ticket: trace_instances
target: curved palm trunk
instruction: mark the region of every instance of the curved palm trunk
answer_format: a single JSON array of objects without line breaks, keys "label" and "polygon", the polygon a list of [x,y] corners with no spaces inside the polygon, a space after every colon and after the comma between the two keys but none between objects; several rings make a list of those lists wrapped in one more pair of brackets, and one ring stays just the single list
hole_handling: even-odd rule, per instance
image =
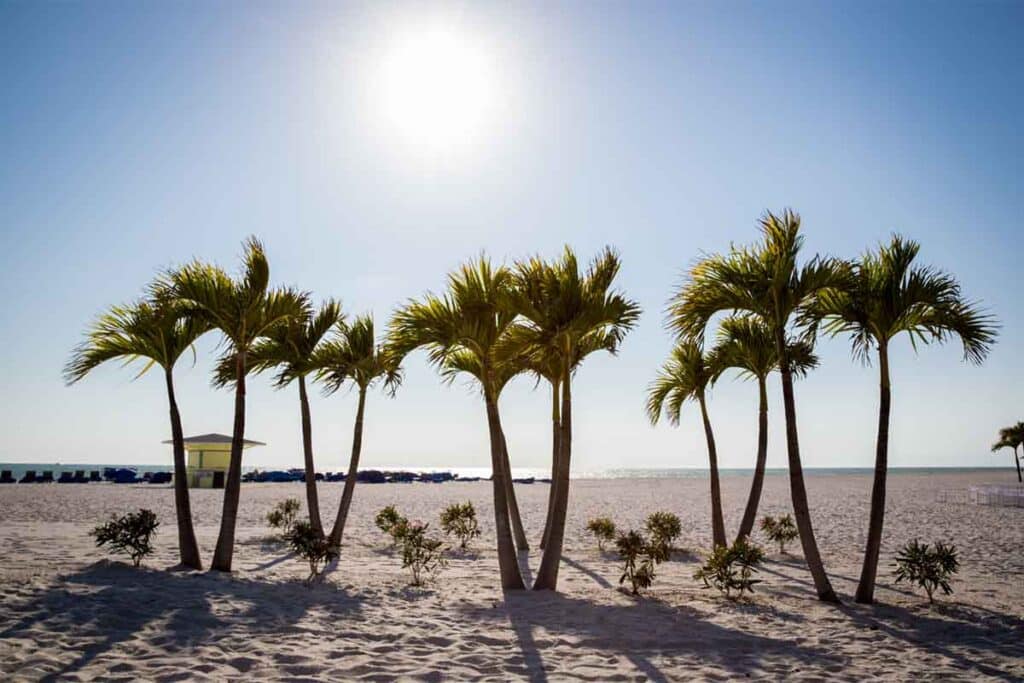
[{"label": "curved palm trunk", "polygon": [[1021,469],[1020,460],[1017,454],[1017,447],[1014,447],[1014,461],[1016,466],[1018,479],[1018,483],[1024,483],[1024,478],[1022,478],[1022,473]]},{"label": "curved palm trunk", "polygon": [[706,438],[709,459],[712,517],[713,546],[727,546],[722,508],[720,484],[717,460],[717,451],[712,428],[707,411],[705,395],[702,390],[698,396]]},{"label": "curved palm trunk", "polygon": [[356,484],[361,451],[366,391],[366,387],[360,387],[357,412],[353,434],[352,447],[349,466],[337,515],[329,538],[330,544],[336,547],[340,547],[348,514],[354,494],[354,489]]},{"label": "curved palm trunk", "polygon": [[182,424],[174,393],[172,371],[167,368],[165,375],[170,411],[174,472],[174,488],[180,560],[183,566],[194,569],[202,569],[202,564],[194,529],[190,506]]},{"label": "curved palm trunk", "polygon": [[558,575],[562,555],[569,491],[569,476],[571,464],[571,376],[567,369],[562,380],[558,467],[553,483],[554,491],[554,498],[552,502],[551,521],[548,540],[534,584],[534,590],[556,590]]},{"label": "curved palm trunk", "polygon": [[488,421],[492,467],[492,485],[494,501],[495,524],[498,558],[502,590],[522,590],[524,586],[517,559],[509,521],[509,505],[506,493],[506,477],[503,464],[503,445],[501,425],[497,404],[489,389],[485,389],[485,401]]},{"label": "curved palm trunk", "polygon": [[781,329],[776,335],[776,348],[780,362],[785,414],[789,475],[793,510],[805,559],[812,577],[819,599],[826,602],[839,603],[839,599],[831,585],[822,561],[813,531],[800,457],[792,376],[785,344],[784,334]]},{"label": "curved palm trunk", "polygon": [[210,570],[231,572],[238,509],[240,497],[241,467],[245,425],[245,401],[246,385],[245,370],[246,354],[242,351],[237,355],[236,369],[235,411],[229,466],[225,486],[221,524]]},{"label": "curved palm trunk", "polygon": [[857,603],[872,604],[883,529],[886,495],[887,459],[891,401],[891,391],[887,348],[882,344],[879,348],[880,387],[880,402],[875,467],[871,501],[868,536],[863,566],[855,598]]},{"label": "curved palm trunk", "polygon": [[559,458],[560,419],[559,392],[559,383],[555,381],[552,385],[552,462],[551,483],[549,487],[549,497],[544,529],[540,546],[542,550],[546,548],[549,538],[555,490],[555,482],[558,476]]},{"label": "curved palm trunk", "polygon": [[737,540],[748,536],[752,533],[763,488],[766,464],[768,427],[767,416],[768,411],[766,381],[764,377],[759,377],[759,410],[758,433],[758,448],[753,478],[750,492],[737,537]]},{"label": "curved palm trunk", "polygon": [[300,399],[305,478],[305,486],[310,523],[317,534],[323,537],[323,529],[319,507],[311,433],[311,416],[304,375],[300,375],[298,380]]},{"label": "curved palm trunk", "polygon": [[502,428],[501,434],[502,454],[502,461],[505,475],[506,495],[508,502],[510,519],[517,549],[520,552],[529,551],[529,543],[523,527],[511,473],[510,461],[507,448],[506,439]]}]

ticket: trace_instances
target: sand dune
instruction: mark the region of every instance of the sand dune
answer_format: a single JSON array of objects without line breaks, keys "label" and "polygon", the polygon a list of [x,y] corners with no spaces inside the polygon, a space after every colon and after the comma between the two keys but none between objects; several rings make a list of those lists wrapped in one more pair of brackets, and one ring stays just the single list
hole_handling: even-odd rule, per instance
[{"label": "sand dune", "polygon": [[[244,486],[234,576],[166,571],[176,560],[172,492],[168,488],[96,485],[0,487],[0,670],[6,679],[271,679],[531,679],[632,680],[727,679],[1024,678],[1024,552],[1024,510],[949,504],[938,501],[936,491],[991,479],[991,475],[899,475],[892,476],[878,607],[861,607],[849,602],[858,575],[870,481],[861,476],[815,476],[808,480],[816,528],[829,571],[848,604],[838,609],[816,602],[799,555],[771,553],[755,597],[735,604],[702,589],[692,578],[698,557],[709,544],[706,480],[575,481],[560,592],[502,595],[497,586],[488,483],[360,486],[343,555],[322,585],[304,585],[305,566],[268,538],[262,516],[282,497],[302,497],[301,484]],[[371,519],[376,510],[392,502],[411,517],[434,522],[445,503],[469,499],[478,506],[485,533],[473,553],[455,554],[435,585],[416,590]],[[618,563],[613,555],[599,553],[582,531],[587,517],[607,513],[625,525],[639,526],[645,514],[664,507],[682,516],[686,551],[661,567],[651,595],[639,600],[618,591]],[[952,596],[929,608],[923,595],[892,584],[889,565],[895,545],[913,537],[951,540],[961,548],[963,566]],[[86,532],[108,513],[149,506],[162,518],[157,554],[139,571],[95,548]],[[220,511],[220,491],[193,492],[200,544],[209,559]],[[547,486],[518,487],[528,532],[537,539],[542,525]],[[723,480],[728,529],[736,529],[748,485],[746,477],[728,476]],[[789,493],[785,477],[768,476],[763,510],[785,512]],[[321,485],[323,509],[333,515],[341,484]],[[535,571],[539,554],[532,552],[527,563]]]}]

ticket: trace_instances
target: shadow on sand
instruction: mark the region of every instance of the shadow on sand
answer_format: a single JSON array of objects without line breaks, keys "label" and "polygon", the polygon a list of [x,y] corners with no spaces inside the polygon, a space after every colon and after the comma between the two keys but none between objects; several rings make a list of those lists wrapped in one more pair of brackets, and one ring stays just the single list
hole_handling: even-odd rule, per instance
[{"label": "shadow on sand", "polygon": [[[40,627],[51,633],[71,633],[94,641],[77,652],[78,656],[44,678],[50,681],[71,675],[123,642],[129,641],[152,623],[160,623],[163,634],[153,642],[164,651],[186,650],[202,644],[213,633],[222,629],[240,629],[245,634],[282,634],[291,631],[309,610],[315,607],[340,618],[359,617],[361,600],[330,584],[309,586],[302,582],[262,582],[206,573],[137,569],[122,563],[103,560],[72,574],[65,575],[52,587],[39,593],[21,609],[25,615],[0,631],[0,640],[11,638],[33,638],[33,628]],[[212,600],[219,600],[242,609],[225,616],[215,613]]]}]

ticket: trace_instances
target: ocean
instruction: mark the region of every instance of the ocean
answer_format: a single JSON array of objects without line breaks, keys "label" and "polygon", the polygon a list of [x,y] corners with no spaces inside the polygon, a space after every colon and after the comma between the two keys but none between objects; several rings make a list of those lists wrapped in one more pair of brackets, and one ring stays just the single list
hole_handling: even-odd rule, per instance
[{"label": "ocean", "polygon": [[[90,471],[109,467],[134,469],[140,476],[146,472],[169,472],[173,469],[170,463],[158,465],[106,464],[84,463],[0,463],[0,470],[11,470],[13,478],[20,479],[28,469],[39,473],[50,470],[56,480],[63,471],[85,470],[87,476]],[[704,478],[708,476],[709,470],[705,468],[615,468],[611,469],[572,472],[572,479]],[[374,466],[362,468],[389,471],[426,472],[446,471],[457,475],[462,478],[479,477],[485,478],[490,476],[490,467],[423,467],[399,466]],[[1009,472],[1014,468],[998,467],[890,467],[889,472],[894,475],[903,474],[925,475],[934,473]],[[873,468],[810,468],[804,467],[805,476],[838,475],[867,475],[873,472]],[[512,467],[512,473],[514,478],[550,478],[550,469]],[[724,468],[719,470],[721,476],[751,476],[753,468]],[[243,472],[258,470],[266,471],[295,469],[294,465],[256,467],[243,465]],[[786,474],[788,470],[784,468],[768,468],[765,473],[769,476]],[[336,471],[325,468],[318,468],[319,472]]]}]

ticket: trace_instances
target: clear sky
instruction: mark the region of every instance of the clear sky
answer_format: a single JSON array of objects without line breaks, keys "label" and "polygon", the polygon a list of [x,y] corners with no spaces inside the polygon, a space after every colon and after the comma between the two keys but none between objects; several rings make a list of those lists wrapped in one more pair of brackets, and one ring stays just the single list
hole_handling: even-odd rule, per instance
[{"label": "clear sky", "polygon": [[[894,351],[891,465],[1010,465],[1010,455],[988,453],[997,428],[1022,418],[1024,177],[1024,4],[1010,2],[556,3],[0,3],[0,338],[4,342],[0,461],[169,463],[167,406],[161,377],[107,366],[72,388],[63,387],[60,371],[87,323],[106,306],[133,299],[156,271],[198,256],[235,269],[242,238],[255,233],[268,247],[273,280],[342,299],[348,313],[372,311],[382,328],[396,303],[443,285],[446,272],[484,249],[497,260],[557,252],[567,242],[587,259],[606,243],[622,251],[621,287],[646,310],[618,357],[591,358],[579,372],[575,390],[575,464],[578,472],[620,467],[705,467],[706,453],[698,418],[691,409],[680,428],[650,427],[642,412],[644,389],[671,346],[662,326],[663,303],[697,255],[755,239],[759,213],[791,206],[803,215],[808,251],[852,257],[896,231],[923,242],[922,261],[951,270],[1003,323],[1000,341],[983,368],[963,364],[958,346],[924,348],[916,359],[905,338]],[[444,386],[419,353],[406,360],[407,380],[394,401],[375,394],[368,406],[363,465],[484,466],[488,463],[484,405],[469,386]],[[796,388],[805,466],[871,466],[877,407],[877,372],[851,360],[845,339],[821,343],[822,367]],[[247,465],[301,463],[297,389],[275,391],[259,377],[250,383],[247,435],[270,445],[247,452]],[[549,463],[548,393],[524,379],[511,386],[501,402],[514,466],[541,467]],[[710,406],[724,468],[753,465],[757,392],[751,383],[726,378],[713,391]],[[214,336],[199,343],[197,364],[181,363],[177,375],[186,434],[231,430],[232,396],[208,387]],[[320,470],[342,469],[348,458],[355,400],[346,393],[313,401],[314,442]],[[769,466],[783,466],[781,406],[773,380]]]}]

